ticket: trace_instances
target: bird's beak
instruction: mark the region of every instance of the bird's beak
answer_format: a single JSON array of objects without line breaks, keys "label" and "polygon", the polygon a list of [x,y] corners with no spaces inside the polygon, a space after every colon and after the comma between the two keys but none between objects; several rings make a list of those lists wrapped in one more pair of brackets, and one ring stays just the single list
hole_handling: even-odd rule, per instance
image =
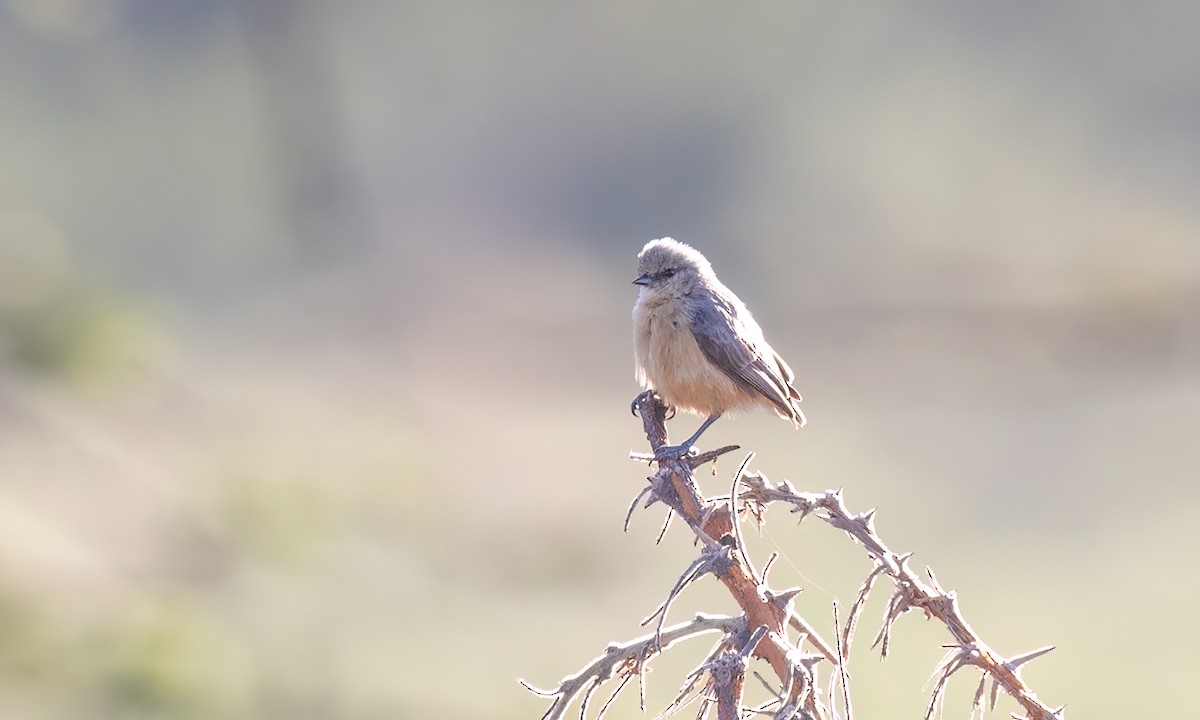
[{"label": "bird's beak", "polygon": [[634,280],[632,284],[643,286],[649,285],[651,281],[650,277],[646,275],[643,275]]}]

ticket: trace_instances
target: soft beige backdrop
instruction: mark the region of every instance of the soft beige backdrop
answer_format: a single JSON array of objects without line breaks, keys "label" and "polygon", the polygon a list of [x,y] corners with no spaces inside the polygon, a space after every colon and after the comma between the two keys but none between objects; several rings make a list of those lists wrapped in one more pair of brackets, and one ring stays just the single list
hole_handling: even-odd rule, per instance
[{"label": "soft beige backdrop", "polygon": [[[719,422],[704,439],[758,450],[757,468],[811,490],[843,486],[852,509],[879,507],[879,532],[959,592],[966,616],[1001,653],[1059,646],[1026,673],[1043,698],[1091,719],[1186,715],[1200,632],[1195,551],[1200,450],[1200,10],[1189,2],[922,2],[863,8],[845,3],[327,3],[274,0],[4,0],[0,19],[0,716],[18,718],[537,718],[546,706],[515,683],[553,684],[613,641],[631,638],[696,552],[678,529],[654,547],[662,508],[636,514],[629,536],[619,529],[647,471],[625,458],[644,443],[627,406],[634,393],[629,324],[635,251],[648,239],[669,234],[702,248],[797,371],[811,424],[799,434],[765,413]],[[868,607],[853,668],[859,717],[920,717],[945,634],[916,615],[901,619],[888,661],[869,653],[883,594]],[[846,607],[869,566],[863,553],[820,525],[773,515],[758,550],[782,549],[776,582],[803,584],[802,610],[827,627],[834,597]],[[662,708],[705,644],[666,659],[650,677],[650,711]],[[684,596],[672,617],[730,608],[707,583]],[[974,679],[953,684],[946,716],[965,718]],[[724,462],[708,490],[723,492],[735,462]],[[641,717],[634,702],[620,702],[612,718]],[[671,426],[683,438],[698,420],[680,416]]]}]

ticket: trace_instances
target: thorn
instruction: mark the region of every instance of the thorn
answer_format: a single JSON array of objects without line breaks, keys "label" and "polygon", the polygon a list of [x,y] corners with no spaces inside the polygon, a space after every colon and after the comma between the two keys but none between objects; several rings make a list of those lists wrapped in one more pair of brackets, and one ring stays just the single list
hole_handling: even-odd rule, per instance
[{"label": "thorn", "polygon": [[793,507],[789,511],[794,514],[799,512],[800,518],[798,522],[802,522],[813,512],[813,508],[809,507]]},{"label": "thorn", "polygon": [[560,694],[560,690],[550,691],[538,688],[534,686],[522,678],[518,678],[517,681],[529,691],[537,695],[547,697],[552,697]]},{"label": "thorn", "polygon": [[974,712],[977,707],[980,711],[982,716],[984,712],[984,697],[987,681],[989,677],[987,673],[981,673],[981,677],[972,701],[970,718],[974,718]]},{"label": "thorn", "polygon": [[748,658],[757,647],[762,639],[767,635],[768,629],[763,625],[756,628],[745,645],[739,653],[742,658]]},{"label": "thorn", "polygon": [[888,552],[881,558],[877,562],[891,574],[898,577],[903,576],[907,576],[911,574],[911,569],[907,565],[908,560],[914,555],[910,552],[902,555],[897,555],[896,553]]},{"label": "thorn", "polygon": [[752,671],[753,674],[766,689],[770,693],[776,697],[781,703],[783,700],[780,691],[776,691],[770,683],[757,671]]},{"label": "thorn", "polygon": [[781,608],[786,609],[795,597],[803,591],[803,587],[798,587],[789,588],[779,592],[774,592],[768,591],[772,600],[778,604]]},{"label": "thorn", "polygon": [[925,568],[927,574],[937,592],[942,595],[948,595],[940,584],[932,568],[928,564]]},{"label": "thorn", "polygon": [[764,565],[762,573],[764,582],[767,580],[769,573],[775,562],[779,558],[779,554],[777,551],[772,553]]},{"label": "thorn", "polygon": [[[648,485],[647,488],[643,489],[634,499],[627,512],[624,525],[624,532],[628,533],[628,531],[632,516],[639,501],[649,493],[653,492],[653,485]],[[651,494],[651,500],[655,497]]]},{"label": "thorn", "polygon": [[715,460],[722,455],[740,449],[739,445],[728,445],[685,458],[690,466],[693,470],[710,461],[714,461],[714,472],[715,470]]},{"label": "thorn", "polygon": [[1005,667],[1016,672],[1025,664],[1054,650],[1056,646],[1047,646],[1016,656],[1004,662]]},{"label": "thorn", "polygon": [[660,544],[670,526],[674,516],[674,509],[668,509],[664,523],[655,542],[656,545]]}]

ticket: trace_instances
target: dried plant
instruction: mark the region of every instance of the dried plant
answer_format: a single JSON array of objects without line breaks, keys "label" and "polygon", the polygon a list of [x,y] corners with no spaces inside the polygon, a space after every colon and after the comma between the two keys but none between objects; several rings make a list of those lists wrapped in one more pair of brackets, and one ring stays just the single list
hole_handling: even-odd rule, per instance
[{"label": "dried plant", "polygon": [[[867,599],[881,577],[887,576],[894,587],[873,645],[886,658],[897,618],[913,609],[943,623],[953,639],[932,677],[933,687],[925,718],[940,714],[949,678],[968,667],[981,673],[968,718],[995,707],[1001,689],[1017,701],[1029,720],[1062,720],[1063,708],[1052,709],[1040,700],[1020,677],[1023,666],[1054,648],[1046,647],[1006,659],[986,644],[964,619],[954,592],[944,590],[929,567],[922,577],[908,566],[911,554],[896,554],[887,547],[874,528],[874,510],[856,515],[847,509],[841,491],[799,492],[787,481],[775,485],[761,475],[747,471],[752,452],[736,471],[728,497],[705,498],[694,479],[694,469],[738,447],[727,447],[662,463],[628,510],[626,524],[640,501],[647,507],[660,501],[669,508],[663,534],[674,516],[683,519],[696,535],[701,553],[678,578],[664,602],[642,622],[655,624],[654,632],[624,644],[613,644],[576,674],[563,678],[555,688],[542,691],[521,680],[530,691],[553,700],[542,720],[558,720],[579,696],[579,718],[586,720],[592,697],[602,684],[612,681],[617,685],[594,716],[601,720],[614,699],[636,677],[641,705],[645,711],[645,671],[650,660],[682,639],[716,631],[722,635],[698,667],[685,678],[682,688],[660,718],[698,702],[697,718],[705,718],[715,707],[718,720],[734,720],[753,713],[777,719],[828,720],[853,717],[848,662],[854,634]],[[834,604],[834,642],[832,647],[792,605],[799,589],[771,590],[766,577],[775,556],[769,557],[761,572],[754,567],[743,543],[739,518],[746,511],[761,523],[766,505],[783,503],[803,519],[812,515],[844,533],[866,549],[875,564],[863,582],[843,624]],[[726,587],[743,613],[739,617],[699,615],[689,622],[664,626],[671,604],[687,586],[710,573]],[[633,402],[653,451],[667,444],[666,409],[655,395],[644,393]],[[743,707],[743,687],[750,657],[766,660],[776,677],[776,685],[754,673],[774,698],[759,707]],[[635,459],[650,460],[651,455],[634,455]],[[840,713],[835,699],[840,691]]]}]

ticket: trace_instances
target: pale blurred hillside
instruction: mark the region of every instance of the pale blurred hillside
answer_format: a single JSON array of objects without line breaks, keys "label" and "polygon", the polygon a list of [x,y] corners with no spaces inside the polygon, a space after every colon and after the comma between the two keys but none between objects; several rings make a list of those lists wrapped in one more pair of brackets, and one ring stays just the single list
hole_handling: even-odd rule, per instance
[{"label": "pale blurred hillside", "polygon": [[[634,256],[645,240],[669,234],[703,249],[798,372],[811,425],[799,434],[765,414],[720,421],[704,439],[758,450],[757,468],[811,490],[843,486],[854,510],[878,506],[880,533],[959,591],[967,618],[1003,653],[1057,644],[1026,676],[1048,703],[1067,703],[1074,718],[1174,717],[1187,706],[1200,595],[1193,556],[1200,456],[1200,7],[1184,2],[924,3],[863,9],[826,1],[767,5],[316,2],[312,0],[3,0],[0,20],[0,718],[537,718],[546,706],[516,685],[518,675],[548,687],[613,641],[633,637],[695,553],[681,532],[654,546],[662,509],[636,514],[630,535],[619,533],[623,514],[647,473],[625,457],[645,444],[627,406],[634,392],[629,331]],[[902,618],[887,662],[866,652],[882,597],[868,607],[854,669],[861,717],[920,717],[944,637],[917,617]],[[761,546],[784,550],[775,580],[803,584],[802,609],[826,621],[834,596],[847,605],[869,568],[861,552],[824,530],[777,517]],[[652,676],[650,709],[662,708],[704,647],[665,661]],[[729,609],[711,588],[684,597],[674,613]],[[975,682],[962,679],[946,707],[965,716]],[[721,464],[711,492],[727,487],[733,462]],[[644,717],[623,700],[609,718]],[[698,420],[680,416],[671,428],[689,434]]]}]

